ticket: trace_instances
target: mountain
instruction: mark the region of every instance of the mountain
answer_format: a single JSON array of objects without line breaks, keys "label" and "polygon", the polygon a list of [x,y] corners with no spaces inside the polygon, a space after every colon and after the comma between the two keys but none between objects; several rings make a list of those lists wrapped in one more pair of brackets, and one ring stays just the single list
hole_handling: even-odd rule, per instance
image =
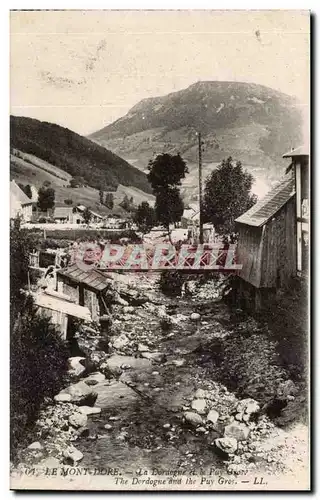
[{"label": "mountain", "polygon": [[179,151],[188,164],[190,173],[184,185],[195,192],[198,145],[197,130],[202,132],[204,177],[224,158],[230,156],[241,161],[260,183],[265,184],[265,189],[282,174],[287,163],[282,158],[282,154],[302,141],[302,121],[297,100],[276,90],[261,85],[245,83],[209,81],[196,83],[183,90],[165,96],[145,99],[138,103],[123,117],[91,135],[90,139],[114,151],[145,172],[148,162],[153,155],[163,152],[175,153]]},{"label": "mountain", "polygon": [[[147,193],[152,193],[151,188],[144,173],[131,165],[126,161],[110,151],[90,140],[75,133],[68,129],[55,124],[24,117],[10,116],[10,141],[11,151],[16,150],[25,154],[29,155],[29,161],[42,171],[49,170],[49,174],[53,175],[55,182],[60,177],[65,182],[69,182],[72,177],[81,177],[86,185],[92,188],[116,191],[119,185],[131,187]],[[54,172],[56,167],[61,173]],[[20,161],[20,171],[23,166]],[[17,160],[15,164],[17,170]]]}]

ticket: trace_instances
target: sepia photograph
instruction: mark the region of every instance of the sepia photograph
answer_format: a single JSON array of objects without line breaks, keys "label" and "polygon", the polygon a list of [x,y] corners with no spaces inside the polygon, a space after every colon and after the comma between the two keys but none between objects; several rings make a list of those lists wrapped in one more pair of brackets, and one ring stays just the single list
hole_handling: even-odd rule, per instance
[{"label": "sepia photograph", "polygon": [[310,270],[309,214],[311,177],[310,138],[310,10],[186,10],[10,10],[10,331],[10,490],[235,492],[310,491]]}]

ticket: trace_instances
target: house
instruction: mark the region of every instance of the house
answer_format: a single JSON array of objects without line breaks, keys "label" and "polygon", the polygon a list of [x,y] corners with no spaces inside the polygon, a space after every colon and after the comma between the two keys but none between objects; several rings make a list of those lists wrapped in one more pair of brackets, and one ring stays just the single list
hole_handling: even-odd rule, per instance
[{"label": "house", "polygon": [[10,219],[14,219],[17,217],[21,217],[24,222],[31,221],[32,217],[32,201],[22,190],[13,179],[10,183]]},{"label": "house", "polygon": [[287,169],[287,172],[293,171],[295,183],[296,197],[296,245],[297,271],[298,275],[305,274],[308,272],[309,249],[309,182],[310,175],[309,166],[309,147],[304,145],[283,155],[284,158],[291,158],[291,163]]},{"label": "house", "polygon": [[88,308],[75,303],[68,297],[62,294],[52,291],[45,290],[44,292],[33,293],[34,303],[38,310],[40,315],[50,318],[51,322],[55,325],[60,333],[61,337],[65,340],[71,339],[75,332],[75,320],[81,320],[89,322],[92,322],[91,314]]},{"label": "house", "polygon": [[261,200],[235,221],[239,235],[237,251],[237,262],[243,266],[238,273],[240,280],[240,296],[246,307],[257,309],[261,307],[264,297],[289,283],[292,277],[296,275],[297,266],[296,245],[296,210],[295,179],[292,171],[289,171],[273,189]]},{"label": "house", "polygon": [[73,264],[65,268],[57,271],[57,290],[60,292],[73,298],[78,305],[88,307],[91,313],[93,321],[99,321],[100,317],[108,314],[107,297],[106,298],[107,293],[110,288],[110,283],[104,275],[97,270],[84,270],[79,268],[77,264]]},{"label": "house", "polygon": [[[89,209],[91,216],[90,222],[93,223],[99,223],[103,221],[103,216]],[[75,212],[82,215],[84,211],[88,208],[83,205],[77,205],[77,207],[75,207]],[[83,221],[83,216],[82,218],[82,223]]]},{"label": "house", "polygon": [[79,224],[83,223],[83,218],[81,212],[76,208],[78,207],[71,207],[62,206],[58,207],[55,207],[53,215],[55,222],[60,223]]},{"label": "house", "polygon": [[200,212],[199,207],[197,204],[193,204],[186,208],[185,207],[181,220],[181,226],[185,228],[187,228],[190,226],[195,226],[199,225],[200,217]]}]

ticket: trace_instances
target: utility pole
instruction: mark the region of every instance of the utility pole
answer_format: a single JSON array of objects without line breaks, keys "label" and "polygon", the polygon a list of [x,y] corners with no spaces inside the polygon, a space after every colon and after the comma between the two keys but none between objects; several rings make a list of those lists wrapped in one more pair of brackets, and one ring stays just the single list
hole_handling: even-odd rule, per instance
[{"label": "utility pole", "polygon": [[200,244],[203,244],[203,220],[202,207],[203,203],[202,196],[202,147],[201,132],[198,132],[198,141],[199,163],[199,210],[200,208],[199,215],[199,224],[200,228],[199,235]]}]

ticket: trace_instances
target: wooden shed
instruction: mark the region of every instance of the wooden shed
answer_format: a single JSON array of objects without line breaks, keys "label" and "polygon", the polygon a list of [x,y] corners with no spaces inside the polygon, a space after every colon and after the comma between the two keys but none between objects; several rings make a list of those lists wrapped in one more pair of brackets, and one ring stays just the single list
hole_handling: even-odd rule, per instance
[{"label": "wooden shed", "polygon": [[236,219],[237,229],[239,236],[237,252],[238,263],[244,267],[239,271],[241,295],[253,303],[254,309],[259,309],[264,295],[269,292],[285,286],[296,273],[296,223],[295,182],[294,177],[290,171],[266,196],[245,213]]},{"label": "wooden shed", "polygon": [[58,291],[67,295],[74,299],[77,304],[88,307],[91,313],[93,321],[99,321],[100,317],[108,314],[108,308],[107,304],[106,293],[110,288],[110,283],[104,275],[97,270],[89,270],[87,271],[79,268],[76,263],[57,271],[57,285]]}]

